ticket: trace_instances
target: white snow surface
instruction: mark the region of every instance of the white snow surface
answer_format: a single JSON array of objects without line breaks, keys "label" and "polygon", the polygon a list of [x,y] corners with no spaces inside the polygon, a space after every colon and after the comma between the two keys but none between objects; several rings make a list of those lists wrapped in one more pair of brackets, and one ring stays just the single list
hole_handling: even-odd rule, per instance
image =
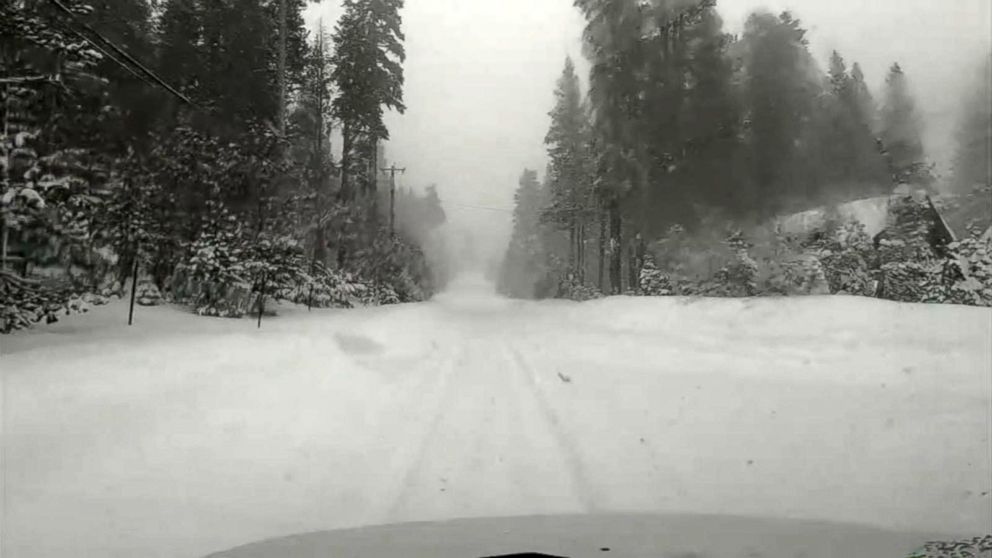
[{"label": "white snow surface", "polygon": [[256,330],[254,321],[196,317],[176,307],[136,308],[135,326],[126,327],[127,306],[120,302],[49,326],[0,338],[3,403],[3,556],[199,556],[261,539],[302,532],[406,521],[564,513],[630,512],[703,513],[844,521],[895,529],[970,534],[988,533],[992,520],[990,434],[992,420],[992,310],[903,304],[851,297],[751,299],[612,298],[588,303],[511,301],[497,297],[480,277],[465,276],[432,302],[372,309],[312,311],[287,306]]}]

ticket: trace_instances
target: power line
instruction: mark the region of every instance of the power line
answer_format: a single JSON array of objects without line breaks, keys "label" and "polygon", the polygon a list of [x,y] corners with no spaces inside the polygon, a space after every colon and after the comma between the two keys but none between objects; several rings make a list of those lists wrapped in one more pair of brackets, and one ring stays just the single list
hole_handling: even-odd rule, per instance
[{"label": "power line", "polygon": [[465,208],[491,211],[498,212],[513,213],[512,209],[482,206],[452,202],[445,201],[443,205],[447,205]]},{"label": "power line", "polygon": [[[98,38],[115,52],[140,70],[146,76],[151,79],[158,85],[187,104],[197,106],[194,102],[171,86],[156,74],[133,57],[79,18],[75,13],[58,0],[49,0],[59,9]],[[134,70],[108,54],[94,41],[77,30],[73,29],[75,33],[102,52],[108,55],[113,61],[133,74],[135,74]]]},{"label": "power line", "polygon": [[127,71],[142,82],[155,87],[155,84],[151,82],[144,76],[138,73],[133,69],[122,62],[111,54],[102,46],[96,43],[84,34],[68,25],[61,23],[60,26],[81,38],[95,48],[104,56]]}]

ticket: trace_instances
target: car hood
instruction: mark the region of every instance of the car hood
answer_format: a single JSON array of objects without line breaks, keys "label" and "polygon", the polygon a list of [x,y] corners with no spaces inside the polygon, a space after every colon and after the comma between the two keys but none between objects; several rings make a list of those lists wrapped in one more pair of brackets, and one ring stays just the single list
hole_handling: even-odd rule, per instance
[{"label": "car hood", "polygon": [[213,554],[208,558],[317,557],[389,557],[474,558],[531,553],[572,558],[589,557],[735,558],[906,557],[930,541],[960,538],[954,535],[889,531],[856,525],[823,522],[714,516],[643,514],[612,514],[490,518],[401,524],[309,533],[268,540]]}]

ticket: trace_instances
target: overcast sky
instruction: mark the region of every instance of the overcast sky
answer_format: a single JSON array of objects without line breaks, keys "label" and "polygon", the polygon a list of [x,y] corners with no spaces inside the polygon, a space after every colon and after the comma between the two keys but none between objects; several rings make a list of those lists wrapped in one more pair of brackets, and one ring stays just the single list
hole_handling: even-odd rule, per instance
[{"label": "overcast sky", "polygon": [[[511,209],[513,191],[524,166],[544,172],[545,162],[543,140],[553,99],[553,88],[567,54],[581,60],[579,39],[584,22],[570,0],[407,0],[403,15],[407,53],[404,115],[390,114],[387,122],[392,138],[386,149],[388,158],[409,169],[402,182],[417,189],[436,182],[450,220],[458,226],[483,231],[487,249],[503,250],[511,216],[501,209]],[[934,157],[947,158],[949,137],[961,91],[991,41],[992,1],[984,0],[718,0],[728,31],[739,33],[749,12],[764,7],[776,12],[790,8],[808,27],[814,53],[824,67],[830,51],[837,48],[850,63],[860,61],[876,93],[891,62],[900,61],[910,78],[927,119],[927,141]],[[341,12],[339,0],[325,0],[307,11],[311,26],[321,17],[330,30]],[[465,206],[493,207],[492,211]]]}]

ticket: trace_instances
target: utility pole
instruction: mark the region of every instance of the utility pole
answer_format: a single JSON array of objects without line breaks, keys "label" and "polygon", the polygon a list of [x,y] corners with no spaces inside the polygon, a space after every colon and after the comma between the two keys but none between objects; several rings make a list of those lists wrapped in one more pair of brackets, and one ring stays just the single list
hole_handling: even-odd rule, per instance
[{"label": "utility pole", "polygon": [[390,168],[382,168],[381,170],[385,173],[390,173],[390,230],[391,234],[395,234],[395,175],[398,171],[400,174],[405,173],[406,168],[397,168],[394,163]]}]

